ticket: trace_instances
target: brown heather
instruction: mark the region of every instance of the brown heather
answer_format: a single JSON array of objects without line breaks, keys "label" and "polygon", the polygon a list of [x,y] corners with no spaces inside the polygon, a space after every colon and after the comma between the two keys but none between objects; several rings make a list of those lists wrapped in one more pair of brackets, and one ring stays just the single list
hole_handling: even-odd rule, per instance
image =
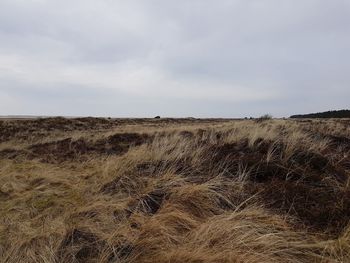
[{"label": "brown heather", "polygon": [[0,262],[8,263],[95,262],[103,263],[160,262],[247,262],[251,263],[286,262],[350,262],[350,120],[251,120],[141,119],[49,118],[33,120],[0,120]]}]

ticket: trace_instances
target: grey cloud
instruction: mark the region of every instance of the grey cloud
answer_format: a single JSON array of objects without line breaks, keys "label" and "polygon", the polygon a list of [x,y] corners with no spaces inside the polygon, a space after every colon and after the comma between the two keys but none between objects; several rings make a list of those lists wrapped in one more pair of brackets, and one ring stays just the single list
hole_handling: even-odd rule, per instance
[{"label": "grey cloud", "polygon": [[[349,108],[349,103],[345,98],[350,96],[348,67],[350,69],[350,2],[345,0],[324,1],[310,0],[303,1],[251,0],[162,1],[158,0],[141,1],[83,0],[72,1],[64,0],[1,0],[0,8],[0,104],[8,106],[0,107],[0,114],[27,114],[31,112],[41,114],[139,116],[152,115],[230,117],[262,114],[268,112],[276,116],[285,116],[293,113],[343,108]],[[74,104],[74,97],[79,103],[79,109]],[[5,103],[10,100],[11,106]]]}]

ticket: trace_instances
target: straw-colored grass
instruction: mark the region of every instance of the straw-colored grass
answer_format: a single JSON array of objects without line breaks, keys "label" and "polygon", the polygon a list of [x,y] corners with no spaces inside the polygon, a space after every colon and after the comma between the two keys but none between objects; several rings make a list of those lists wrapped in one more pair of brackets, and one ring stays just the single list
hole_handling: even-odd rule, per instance
[{"label": "straw-colored grass", "polygon": [[[295,120],[173,120],[120,120],[100,121],[95,119],[79,120],[52,119],[36,121],[8,121],[0,126],[0,263],[31,262],[51,263],[56,262],[125,262],[190,262],[194,263],[207,262],[350,262],[350,189],[349,185],[350,159],[350,129],[348,120],[299,121]],[[69,137],[69,144],[59,142]],[[55,125],[55,120],[65,127]]]}]

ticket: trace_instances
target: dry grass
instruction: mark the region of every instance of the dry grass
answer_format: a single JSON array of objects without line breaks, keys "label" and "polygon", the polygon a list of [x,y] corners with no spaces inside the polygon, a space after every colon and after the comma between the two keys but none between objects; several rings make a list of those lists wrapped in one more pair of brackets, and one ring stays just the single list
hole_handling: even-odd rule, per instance
[{"label": "dry grass", "polygon": [[67,120],[55,119],[24,121],[8,121],[0,123],[0,262],[69,262],[194,262],[350,262],[350,135],[349,120],[267,120],[257,122],[253,120],[144,120],[115,120],[87,119]]}]

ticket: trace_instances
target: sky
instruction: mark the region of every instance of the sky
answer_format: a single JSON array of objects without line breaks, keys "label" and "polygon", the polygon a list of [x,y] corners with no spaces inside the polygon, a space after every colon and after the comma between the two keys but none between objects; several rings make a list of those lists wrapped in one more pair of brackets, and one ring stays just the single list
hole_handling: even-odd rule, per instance
[{"label": "sky", "polygon": [[172,117],[254,117],[269,113],[276,117],[287,117],[293,114],[350,108],[350,0],[342,0],[150,0],[0,0],[0,115],[104,116],[119,117],[153,117],[157,115]]}]

